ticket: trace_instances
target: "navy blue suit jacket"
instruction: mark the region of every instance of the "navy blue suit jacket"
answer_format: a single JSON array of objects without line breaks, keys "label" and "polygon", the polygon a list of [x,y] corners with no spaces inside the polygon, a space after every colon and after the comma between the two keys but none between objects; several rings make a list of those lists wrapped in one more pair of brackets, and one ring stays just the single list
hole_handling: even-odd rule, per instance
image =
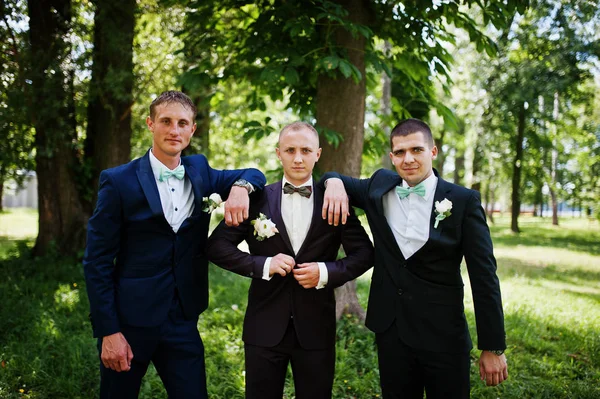
[{"label": "navy blue suit jacket", "polygon": [[156,326],[166,319],[172,300],[177,291],[186,319],[196,318],[208,305],[208,275],[207,260],[204,251],[208,230],[210,215],[202,210],[202,198],[218,192],[225,200],[233,183],[241,178],[250,182],[260,191],[265,185],[264,175],[255,169],[225,171],[212,169],[203,154],[180,158],[186,172],[185,176],[192,184],[195,206],[192,214],[184,222],[176,233],[165,219],[155,178],[150,165],[149,154],[146,155],[127,164],[103,171],[100,175],[98,199],[95,211],[88,224],[87,245],[83,262],[91,313],[92,326],[95,337],[103,337],[120,331],[120,324],[142,327]]},{"label": "navy blue suit jacket", "polygon": [[505,349],[505,334],[501,296],[491,238],[478,192],[447,182],[439,177],[433,202],[446,198],[453,203],[452,214],[434,227],[436,213],[432,210],[430,221],[430,235],[427,243],[408,259],[404,258],[385,216],[383,206],[383,196],[403,181],[395,171],[380,169],[369,179],[357,179],[329,172],[324,175],[320,183],[331,177],[341,178],[353,205],[365,210],[374,239],[375,247],[375,263],[370,292],[366,323],[371,330],[378,333],[386,331],[394,322],[404,343],[412,347],[439,352],[462,352],[471,349],[472,345],[464,313],[464,294],[460,263],[465,259],[471,285],[476,319],[479,349]]},{"label": "navy blue suit jacket", "polygon": [[[312,215],[305,216],[312,219],[307,235],[297,255],[293,250],[281,213],[282,186],[280,181],[266,187],[262,193],[252,200],[250,218],[239,227],[229,227],[222,223],[215,229],[207,244],[207,254],[210,260],[219,266],[244,276],[253,278],[248,295],[248,304],[244,322],[243,341],[256,346],[272,347],[281,342],[293,314],[296,335],[302,348],[312,350],[332,347],[335,343],[335,299],[333,289],[359,276],[373,265],[373,248],[370,240],[356,216],[352,214],[345,225],[331,226],[321,216],[324,192],[316,186],[314,192],[314,207]],[[262,279],[265,260],[280,253],[286,254],[294,258],[297,264],[313,262],[324,262],[328,271],[328,283],[324,289],[305,289],[297,282],[291,273],[284,277],[276,273],[269,281]],[[257,217],[260,212],[275,223],[280,233],[259,242],[253,234],[254,228],[250,222]],[[248,243],[250,253],[242,252],[236,246],[244,240]],[[346,257],[337,260],[339,245],[343,245]]]}]

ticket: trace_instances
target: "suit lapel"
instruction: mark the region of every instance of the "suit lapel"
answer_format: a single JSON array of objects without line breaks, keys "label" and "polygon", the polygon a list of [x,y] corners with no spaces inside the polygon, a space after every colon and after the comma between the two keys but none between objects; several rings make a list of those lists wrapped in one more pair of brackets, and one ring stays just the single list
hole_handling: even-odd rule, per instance
[{"label": "suit lapel", "polygon": [[438,176],[437,171],[434,172],[438,178],[436,189],[434,197],[430,220],[429,240],[436,240],[440,238],[441,232],[443,228],[443,223],[438,224],[438,228],[434,228],[436,215],[435,210],[435,205],[436,201],[441,201],[448,196],[448,194],[451,190],[452,186],[447,182]]},{"label": "suit lapel", "polygon": [[191,163],[187,157],[182,157],[182,164],[185,166],[186,176],[190,181],[192,185],[192,189],[194,194],[194,202],[195,206],[191,216],[195,216],[199,215],[202,210],[203,205],[202,202],[203,197],[205,196],[202,188],[203,180],[199,172]]},{"label": "suit lapel", "polygon": [[287,248],[289,249],[290,253],[294,253],[287,231],[286,227],[281,214],[282,181],[270,185],[265,188],[267,197],[267,201],[269,209],[269,215],[265,215],[274,222]]},{"label": "suit lapel", "polygon": [[164,216],[157,185],[150,163],[149,154],[150,149],[140,160],[138,168],[136,172],[139,181],[152,213],[156,216]]}]

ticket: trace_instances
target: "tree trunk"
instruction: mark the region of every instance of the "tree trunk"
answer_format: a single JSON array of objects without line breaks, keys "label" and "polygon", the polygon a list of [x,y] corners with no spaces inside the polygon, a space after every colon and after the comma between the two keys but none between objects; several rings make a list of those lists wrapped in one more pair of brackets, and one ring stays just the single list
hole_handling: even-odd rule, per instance
[{"label": "tree trunk", "polygon": [[[357,83],[351,78],[334,78],[323,74],[318,77],[316,105],[316,118],[318,127],[332,130],[342,135],[343,139],[337,148],[323,140],[320,142],[324,152],[318,165],[321,171],[335,170],[343,174],[356,177],[360,177],[364,137],[364,121],[366,90],[364,49],[366,44],[365,38],[359,34],[355,37],[347,31],[339,27],[335,33],[336,44],[346,50],[350,61],[362,73],[362,79]],[[354,281],[336,289],[337,307],[337,314],[340,315],[345,312],[350,312],[357,315],[361,321],[365,319],[365,313],[358,302]],[[365,24],[369,11],[362,0],[343,0],[338,2],[349,11],[349,19],[355,22]]]},{"label": "tree trunk", "polygon": [[557,186],[557,178],[556,174],[557,172],[558,156],[557,143],[558,129],[557,125],[558,121],[559,105],[559,97],[558,92],[554,92],[553,115],[554,122],[553,127],[553,140],[551,164],[551,178],[550,193],[552,201],[552,225],[559,226],[558,215],[558,200],[555,187]]},{"label": "tree trunk", "polygon": [[493,199],[493,192],[491,186],[488,181],[488,183],[486,186],[484,195],[486,204],[486,213],[488,218],[492,224],[494,223],[493,212],[494,208]]},{"label": "tree trunk", "polygon": [[[95,13],[93,63],[87,113],[88,117],[87,134],[85,145],[86,160],[91,163],[91,181],[89,186],[96,195],[99,175],[102,170],[128,162],[130,158],[132,129],[131,124],[131,109],[133,102],[133,42],[136,4],[136,0],[95,0]],[[89,206],[90,214],[95,202],[94,197]]]},{"label": "tree trunk", "polygon": [[440,177],[443,178],[444,176],[444,165],[446,157],[443,149],[445,134],[445,130],[441,130],[439,138],[435,142],[436,146],[438,150],[438,154],[435,161],[435,165]]},{"label": "tree trunk", "polygon": [[519,108],[518,117],[517,137],[515,143],[515,156],[513,166],[512,187],[511,210],[511,230],[516,233],[520,232],[518,224],[518,219],[520,212],[520,190],[521,170],[523,154],[523,146],[525,127],[525,103],[521,103]]},{"label": "tree trunk", "polygon": [[0,179],[0,212],[1,214],[4,210],[3,205],[3,198],[4,184],[4,180]]},{"label": "tree trunk", "polygon": [[[391,101],[392,95],[392,78],[383,71],[381,80],[382,82],[381,113],[384,121],[384,127],[383,129],[386,134],[386,137],[389,137],[392,127],[390,122],[392,114],[392,105]],[[389,169],[393,167],[388,151],[383,151],[381,158],[381,168]],[[384,46],[385,54],[390,56],[392,47],[388,41],[385,41]]]},{"label": "tree trunk", "polygon": [[36,168],[38,184],[39,232],[33,252],[35,256],[44,255],[53,247],[61,254],[75,254],[84,244],[84,228],[85,218],[76,183],[75,174],[77,164],[76,149],[73,144],[76,140],[75,110],[73,100],[73,73],[70,59],[71,45],[68,39],[71,27],[71,0],[50,0],[42,1],[28,0],[31,53],[33,62],[31,69],[32,93],[32,121],[35,128]]},{"label": "tree trunk", "polygon": [[465,159],[464,152],[459,154],[458,150],[454,150],[456,151],[455,162],[455,166],[454,170],[453,177],[454,184],[461,185],[463,180],[464,175]]}]

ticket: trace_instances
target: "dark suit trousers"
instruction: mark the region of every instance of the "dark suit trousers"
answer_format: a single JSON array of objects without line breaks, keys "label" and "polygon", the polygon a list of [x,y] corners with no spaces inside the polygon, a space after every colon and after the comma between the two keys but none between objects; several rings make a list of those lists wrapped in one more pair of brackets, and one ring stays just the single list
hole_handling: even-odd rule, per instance
[{"label": "dark suit trousers", "polygon": [[[174,298],[168,317],[161,325],[154,327],[142,327],[122,326],[122,332],[131,347],[134,356],[131,363],[131,369],[126,372],[118,372],[105,368],[101,362],[101,376],[100,399],[128,399],[137,398],[140,390],[142,380],[151,360],[154,365],[171,399],[207,399],[207,395],[203,344],[197,329],[197,320],[185,320],[179,301]],[[101,349],[101,340],[98,341],[99,349]]]},{"label": "dark suit trousers", "polygon": [[425,391],[428,399],[469,399],[470,384],[469,375],[470,360],[468,351],[456,353],[441,353],[411,348],[404,344],[399,337],[395,323],[385,332],[376,334],[377,346],[383,399],[422,399]]},{"label": "dark suit trousers", "polygon": [[246,380],[246,399],[282,399],[288,364],[291,363],[296,395],[296,399],[331,399],[335,367],[335,347],[328,348],[321,350],[308,350],[301,348],[297,339],[293,323],[291,320],[281,342],[274,347],[262,347],[245,344]]}]

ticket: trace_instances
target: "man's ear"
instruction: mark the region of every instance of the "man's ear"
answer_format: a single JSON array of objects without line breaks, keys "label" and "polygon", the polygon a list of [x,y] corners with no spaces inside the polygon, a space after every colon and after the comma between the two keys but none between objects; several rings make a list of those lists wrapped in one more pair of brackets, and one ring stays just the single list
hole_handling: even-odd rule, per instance
[{"label": "man's ear", "polygon": [[281,162],[280,150],[279,147],[277,147],[275,148],[277,157]]},{"label": "man's ear", "polygon": [[146,121],[146,123],[150,131],[153,131],[153,128],[154,122],[150,116],[147,116]]},{"label": "man's ear", "polygon": [[322,148],[319,148],[317,151],[316,156],[317,154],[317,161],[319,160],[322,152]]}]

